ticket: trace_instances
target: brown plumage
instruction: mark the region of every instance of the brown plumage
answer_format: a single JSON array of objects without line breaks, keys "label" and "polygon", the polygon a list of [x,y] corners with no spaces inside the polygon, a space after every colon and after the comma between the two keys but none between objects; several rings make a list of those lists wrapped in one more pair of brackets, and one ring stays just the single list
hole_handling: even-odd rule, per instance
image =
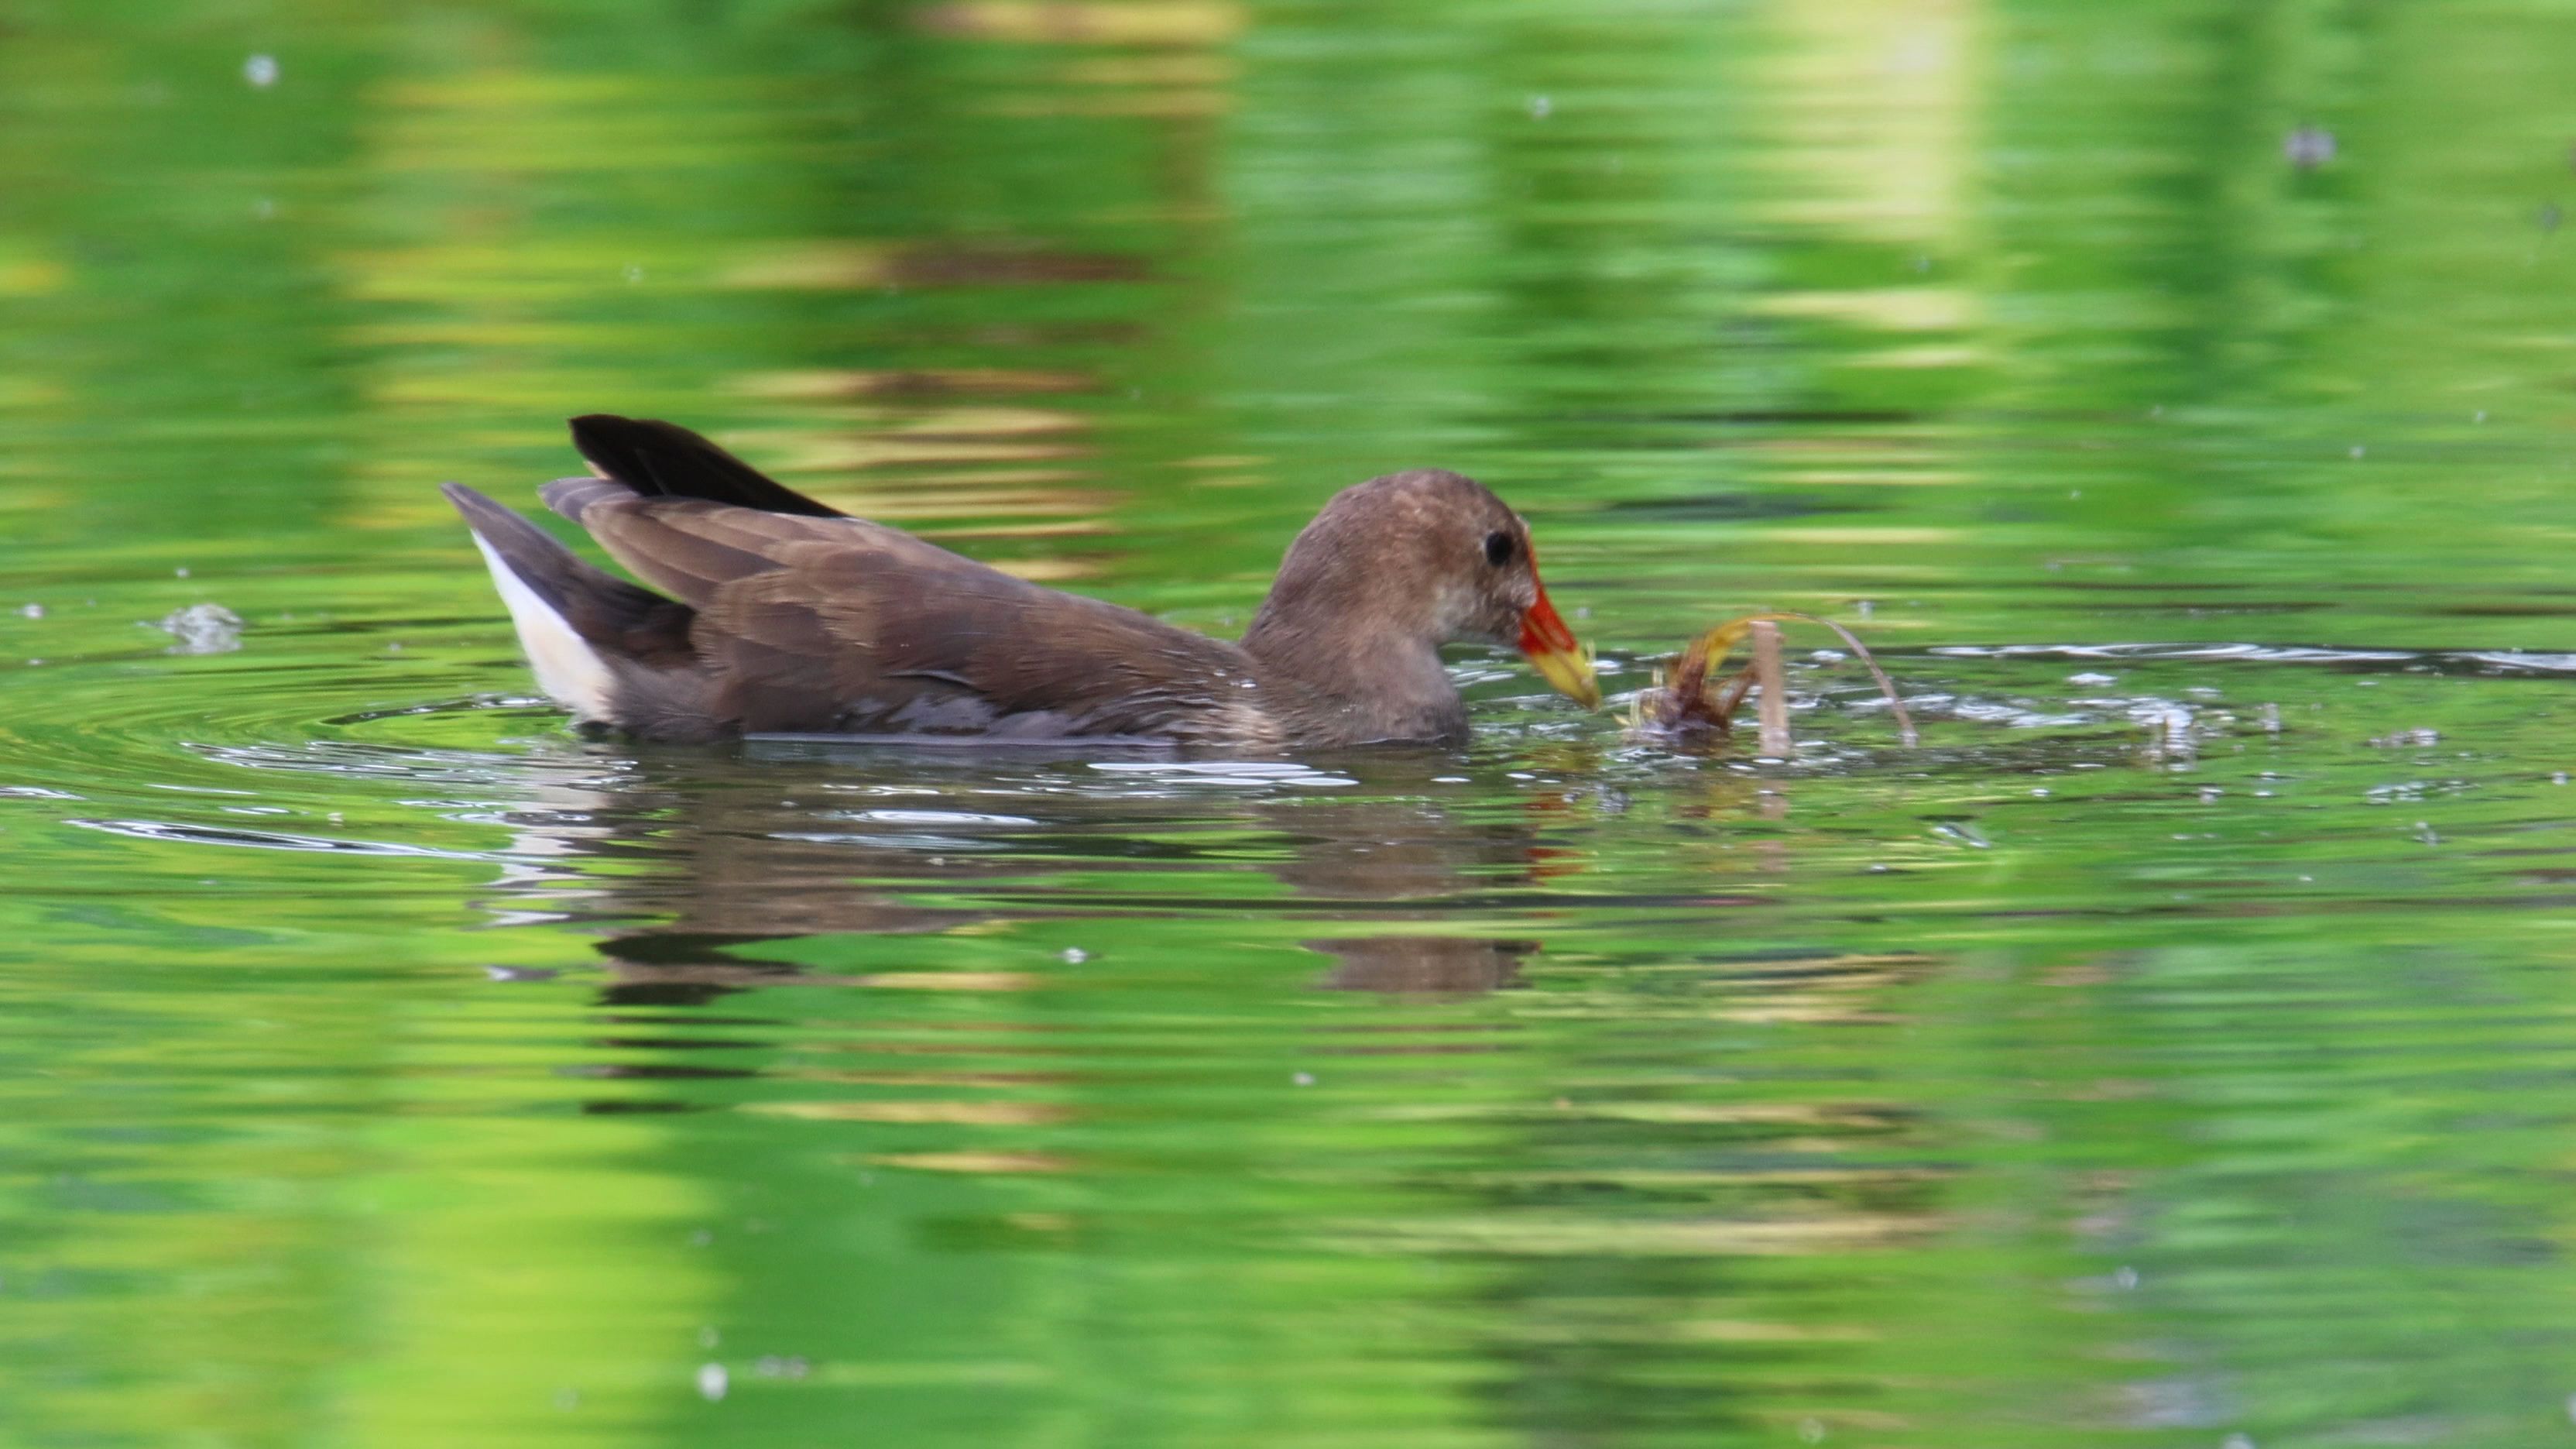
[{"label": "brown plumage", "polygon": [[458,484],[444,485],[484,552],[542,685],[583,722],[653,739],[706,740],[741,733],[921,734],[1010,738],[1113,736],[1251,749],[1457,738],[1465,732],[1465,709],[1439,663],[1437,646],[1456,639],[1518,644],[1554,686],[1597,705],[1590,666],[1542,592],[1524,523],[1480,484],[1437,469],[1393,474],[1345,489],[1291,545],[1270,595],[1239,646],[1169,625],[1139,612],[1023,581],[884,525],[842,515],[767,478],[698,435],[667,423],[594,415],[573,420],[574,440],[600,477],[560,479],[542,490],[547,506],[584,527],[615,560],[668,598],[584,564],[519,515]]}]

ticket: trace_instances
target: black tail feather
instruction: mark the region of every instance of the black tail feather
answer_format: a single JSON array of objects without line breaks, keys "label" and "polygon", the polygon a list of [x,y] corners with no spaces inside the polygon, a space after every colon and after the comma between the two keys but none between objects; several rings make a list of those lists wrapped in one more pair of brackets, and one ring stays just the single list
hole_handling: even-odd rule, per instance
[{"label": "black tail feather", "polygon": [[700,499],[777,513],[819,517],[846,516],[771,479],[697,433],[668,422],[595,413],[569,420],[575,446],[599,471],[645,495]]},{"label": "black tail feather", "polygon": [[558,613],[580,638],[612,656],[661,667],[694,664],[696,656],[690,638],[694,609],[588,565],[525,517],[465,485],[449,482],[440,487],[474,532],[532,592]]}]

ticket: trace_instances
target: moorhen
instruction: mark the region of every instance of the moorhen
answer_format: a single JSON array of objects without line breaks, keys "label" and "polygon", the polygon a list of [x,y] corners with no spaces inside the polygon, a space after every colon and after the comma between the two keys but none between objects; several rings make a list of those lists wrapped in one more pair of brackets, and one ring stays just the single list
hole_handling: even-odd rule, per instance
[{"label": "moorhen", "polygon": [[776,482],[697,434],[665,422],[596,415],[571,420],[573,440],[598,476],[560,479],[541,490],[546,505],[583,526],[620,565],[675,597],[664,597],[584,563],[521,515],[460,484],[443,485],[484,555],[542,689],[584,723],[650,739],[699,742],[744,733],[911,734],[1036,739],[1106,735],[1245,750],[1459,739],[1466,712],[1436,653],[1445,641],[1514,642],[1551,686],[1591,707],[1600,701],[1591,664],[1541,588],[1526,524],[1482,485],[1455,473],[1420,468],[1345,488],[1296,538],[1240,646],[1197,634],[1123,607],[1038,586],[878,523],[841,514]]}]

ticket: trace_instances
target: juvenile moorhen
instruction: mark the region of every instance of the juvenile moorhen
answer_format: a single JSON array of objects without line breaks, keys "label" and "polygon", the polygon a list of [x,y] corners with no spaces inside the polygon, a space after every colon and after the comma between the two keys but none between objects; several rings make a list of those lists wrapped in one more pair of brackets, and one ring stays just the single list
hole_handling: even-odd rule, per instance
[{"label": "juvenile moorhen", "polygon": [[1477,482],[1429,468],[1382,476],[1341,491],[1291,544],[1270,593],[1238,647],[1125,608],[1028,583],[884,525],[841,514],[774,481],[697,434],[665,422],[596,415],[571,420],[574,443],[599,476],[555,480],[541,491],[547,506],[582,525],[622,566],[675,597],[664,597],[584,563],[521,515],[458,483],[443,485],[483,553],[541,687],[581,722],[651,739],[698,742],[743,733],[933,734],[1024,738],[1121,735],[1243,750],[1457,739],[1465,734],[1466,712],[1436,653],[1448,641],[1514,642],[1553,687],[1591,707],[1600,701],[1592,667],[1541,588],[1525,522]]}]

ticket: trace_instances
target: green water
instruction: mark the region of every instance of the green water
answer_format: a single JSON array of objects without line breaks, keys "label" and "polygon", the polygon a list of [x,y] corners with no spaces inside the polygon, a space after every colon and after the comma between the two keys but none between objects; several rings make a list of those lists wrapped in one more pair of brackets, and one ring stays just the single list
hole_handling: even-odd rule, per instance
[{"label": "green water", "polygon": [[[0,1445],[1897,1446],[2564,1444],[2576,1370],[2576,463],[2573,5],[1869,0],[1011,5],[14,0],[0,23]],[[1420,463],[1473,472],[1533,518],[1553,594],[1628,689],[1695,629],[1761,606],[1832,615],[1880,645],[1925,729],[1906,753],[1862,677],[1797,634],[1795,762],[1630,746],[1500,656],[1465,650],[1472,747],[1248,763],[585,743],[539,702],[439,479],[521,503],[572,463],[559,419],[597,409],[684,419],[823,496],[1012,567],[1223,634],[1246,620],[1288,535],[1339,485]],[[153,621],[203,602],[240,616],[238,648],[188,653]],[[2334,134],[2324,166],[2284,157],[2300,125]]]}]

